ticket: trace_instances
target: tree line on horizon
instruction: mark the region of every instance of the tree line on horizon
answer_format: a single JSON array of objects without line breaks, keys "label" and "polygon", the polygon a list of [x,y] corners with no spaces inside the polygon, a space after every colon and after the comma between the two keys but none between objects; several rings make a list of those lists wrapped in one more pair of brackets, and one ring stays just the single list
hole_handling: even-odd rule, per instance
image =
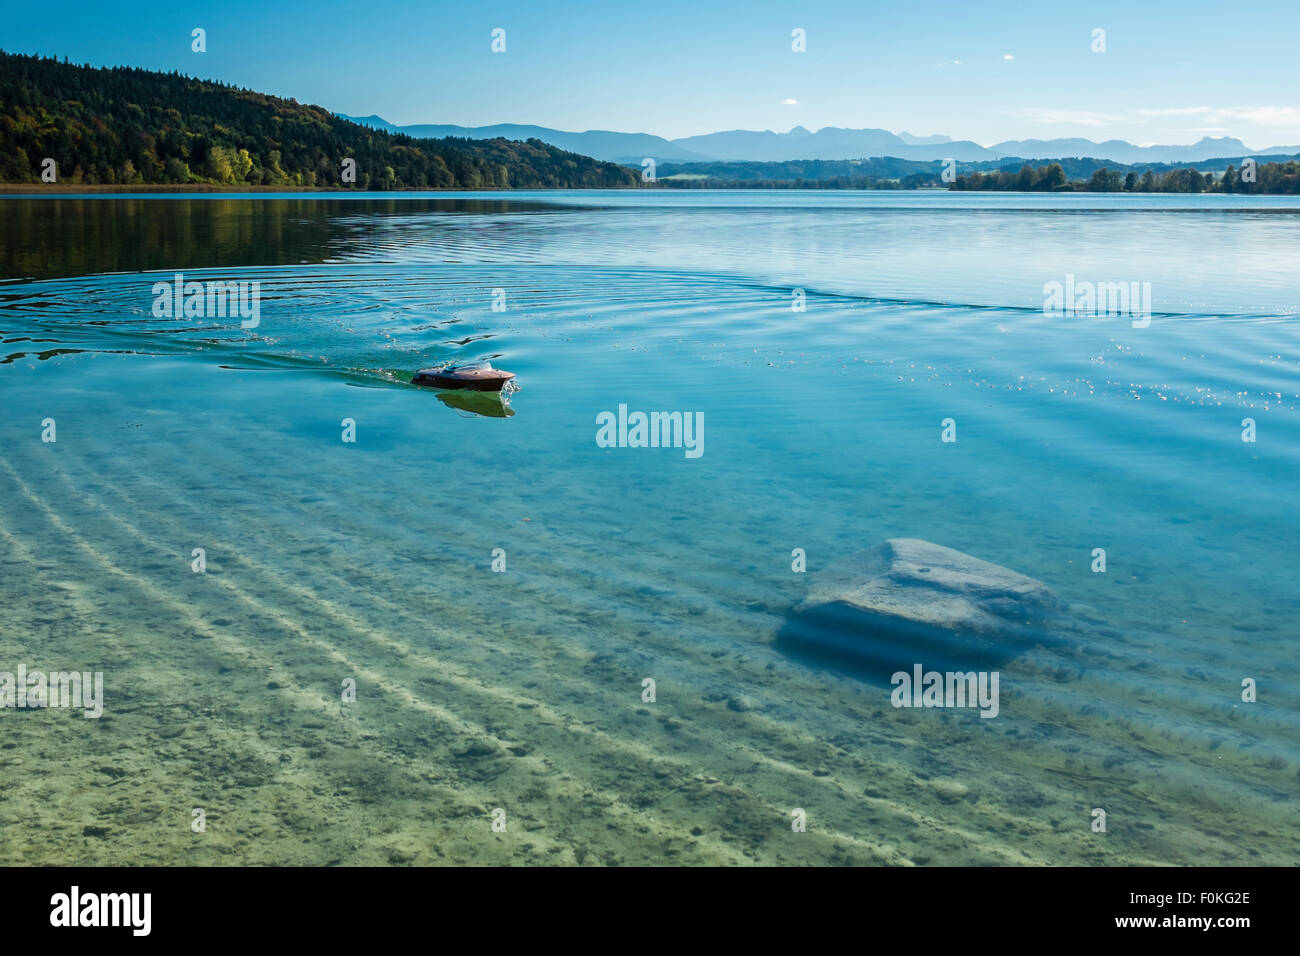
[{"label": "tree line on horizon", "polygon": [[878,157],[852,160],[724,161],[662,164],[658,185],[681,189],[898,189],[941,188],[959,191],[1019,191],[1170,192],[1295,193],[1300,191],[1300,165],[1293,158],[1255,165],[1247,176],[1230,162],[1222,174],[1195,169],[1196,164],[1155,164],[1144,169],[1090,158],[1069,158],[1036,164],[1025,161],[976,169],[956,177],[955,182],[944,181],[940,162]]},{"label": "tree line on horizon", "polygon": [[[54,160],[57,182],[93,185],[188,185],[354,188],[362,190],[641,186],[639,171],[561,150],[537,140],[420,139],[365,127],[337,117],[325,109],[219,83],[137,68],[93,68],[46,57],[0,53],[0,183],[41,183],[46,158]],[[355,184],[342,180],[343,160],[355,159]]]},{"label": "tree line on horizon", "polygon": [[972,173],[958,177],[948,188],[958,191],[1066,191],[1156,193],[1190,193],[1213,192],[1252,194],[1300,194],[1300,162],[1291,161],[1257,164],[1252,175],[1247,176],[1229,164],[1221,177],[1211,172],[1202,173],[1194,168],[1178,168],[1158,172],[1148,168],[1139,175],[1135,169],[1126,173],[1104,167],[1096,170],[1089,179],[1068,181],[1061,165],[1056,163],[1035,167],[1026,164],[1015,172],[1004,170]]}]

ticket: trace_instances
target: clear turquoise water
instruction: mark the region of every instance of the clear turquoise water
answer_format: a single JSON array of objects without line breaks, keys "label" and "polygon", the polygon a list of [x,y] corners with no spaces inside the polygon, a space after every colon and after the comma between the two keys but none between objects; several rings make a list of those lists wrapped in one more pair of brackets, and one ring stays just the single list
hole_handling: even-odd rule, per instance
[{"label": "clear turquoise water", "polygon": [[[328,198],[0,199],[3,460],[0,464],[0,660],[104,670],[107,717],[94,722],[57,711],[4,711],[0,824],[27,826],[31,842],[6,842],[4,862],[435,862],[1292,863],[1300,846],[1292,818],[1300,784],[1295,481],[1300,474],[1300,202],[1283,197],[953,196],[945,194],[639,191]],[[1033,650],[1002,667],[1001,715],[891,709],[887,691],[825,663],[789,657],[773,640],[806,584],[789,566],[792,548],[806,549],[809,571],[888,537],[922,537],[1041,578],[1072,606],[1071,647]],[[184,275],[262,282],[261,324],[152,318],[152,283]],[[509,419],[477,416],[403,382],[439,359],[483,357],[520,376]],[[595,415],[618,408],[703,412],[706,450],[598,448]],[[1153,319],[1045,317],[1042,286],[1065,277],[1152,283]],[[191,808],[207,808],[209,831],[190,831]],[[1092,807],[1108,810],[1107,833],[1090,831]],[[1242,678],[1258,680],[1259,702],[1241,702]],[[958,421],[958,443],[940,442],[942,419]],[[808,811],[808,833],[790,832],[794,807]],[[190,571],[194,547],[207,549],[207,574]],[[357,703],[338,701],[346,677],[358,681]],[[41,442],[42,419],[56,419],[58,443]],[[1256,419],[1258,441],[1240,441],[1244,417]],[[1096,547],[1107,550],[1106,574],[1089,570]],[[357,422],[357,443],[341,442],[343,418]],[[806,291],[807,312],[790,311],[793,288]],[[490,830],[495,807],[507,810],[506,833]],[[507,572],[491,572],[493,548],[505,549]],[[641,701],[643,678],[656,679],[657,700]]]}]

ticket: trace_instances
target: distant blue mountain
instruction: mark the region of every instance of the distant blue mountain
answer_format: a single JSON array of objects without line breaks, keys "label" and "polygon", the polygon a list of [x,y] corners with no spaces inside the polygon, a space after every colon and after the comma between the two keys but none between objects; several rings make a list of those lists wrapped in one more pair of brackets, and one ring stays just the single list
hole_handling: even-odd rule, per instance
[{"label": "distant blue mountain", "polygon": [[1099,142],[1078,138],[1043,140],[1032,139],[1001,142],[990,148],[1000,155],[1027,157],[1093,157],[1127,164],[1196,162],[1207,159],[1240,156],[1294,154],[1300,147],[1282,146],[1253,151],[1239,139],[1231,137],[1204,137],[1193,145],[1156,145],[1140,147],[1122,140]]},{"label": "distant blue mountain", "polygon": [[907,145],[916,146],[932,145],[951,142],[951,138],[945,135],[915,136],[906,131],[902,131],[897,134]]},{"label": "distant blue mountain", "polygon": [[591,130],[583,132],[567,132],[533,125],[505,124],[477,127],[440,124],[422,124],[397,127],[378,116],[358,117],[335,114],[360,124],[423,138],[461,137],[475,139],[503,138],[513,140],[538,139],[550,145],[590,157],[607,157],[609,161],[638,164],[647,156],[658,161],[691,162],[704,161],[712,158],[675,144],[663,138],[649,134]]},{"label": "distant blue mountain", "polygon": [[1277,146],[1255,151],[1234,137],[1206,137],[1193,144],[1138,146],[1119,139],[1100,142],[1079,138],[1009,140],[987,148],[969,140],[953,141],[942,135],[920,137],[878,129],[823,128],[814,132],[797,125],[788,132],[732,130],[670,140],[649,134],[596,130],[569,132],[531,125],[505,124],[477,127],[423,124],[398,127],[377,116],[357,117],[335,114],[359,124],[423,138],[464,137],[474,139],[503,138],[517,140],[535,138],[553,146],[602,160],[638,165],[646,156],[662,163],[734,161],[781,162],[804,160],[838,160],[883,157],[926,161],[954,159],[960,162],[979,162],[1011,157],[1027,159],[1092,158],[1127,164],[1196,162],[1209,159],[1273,155],[1290,155],[1300,152],[1300,146]]},{"label": "distant blue mountain", "polygon": [[733,130],[683,138],[672,142],[716,160],[733,161],[787,161],[801,159],[845,159],[871,156],[898,155],[911,147],[897,135],[882,129],[846,129],[827,127],[813,133],[799,125],[788,132]]},{"label": "distant blue mountain", "polygon": [[335,115],[343,119],[365,126],[378,129],[382,129],[391,132],[400,132],[399,128],[385,120],[381,117],[374,115],[363,117],[355,117],[340,113],[336,113]]}]

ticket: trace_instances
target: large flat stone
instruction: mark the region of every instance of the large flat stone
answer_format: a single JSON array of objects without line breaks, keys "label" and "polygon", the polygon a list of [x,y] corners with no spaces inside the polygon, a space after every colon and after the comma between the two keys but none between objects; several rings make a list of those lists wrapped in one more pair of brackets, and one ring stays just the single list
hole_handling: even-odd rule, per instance
[{"label": "large flat stone", "polygon": [[782,639],[893,666],[996,663],[1047,637],[1045,625],[1056,613],[1061,604],[1047,585],[1010,569],[925,540],[897,538],[839,560],[810,577],[808,596],[793,609]]}]

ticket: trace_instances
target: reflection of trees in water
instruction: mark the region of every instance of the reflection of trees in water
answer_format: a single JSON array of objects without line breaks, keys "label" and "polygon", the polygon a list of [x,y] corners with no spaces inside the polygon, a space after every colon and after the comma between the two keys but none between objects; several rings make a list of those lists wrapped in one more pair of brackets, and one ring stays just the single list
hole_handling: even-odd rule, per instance
[{"label": "reflection of trees in water", "polygon": [[439,213],[496,213],[556,209],[541,203],[474,199],[359,199],[309,198],[275,199],[220,199],[116,197],[99,199],[43,198],[0,198],[0,268],[5,278],[51,278],[126,271],[314,263],[347,253],[353,244],[364,245],[369,232],[368,218]]}]

